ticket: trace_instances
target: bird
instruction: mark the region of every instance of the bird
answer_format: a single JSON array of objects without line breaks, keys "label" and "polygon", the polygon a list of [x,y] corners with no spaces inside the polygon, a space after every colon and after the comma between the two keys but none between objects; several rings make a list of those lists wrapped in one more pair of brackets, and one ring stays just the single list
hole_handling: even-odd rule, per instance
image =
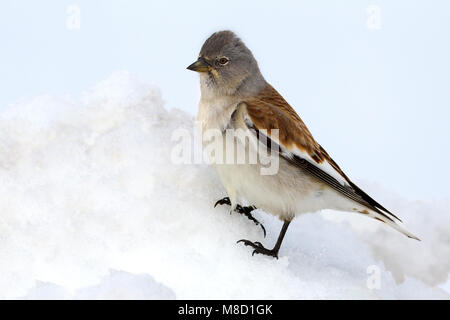
[{"label": "bird", "polygon": [[[201,94],[197,117],[203,131],[214,130],[223,141],[223,151],[225,155],[237,146],[243,147],[247,153],[255,148],[250,139],[274,151],[278,160],[278,167],[275,174],[262,174],[260,169],[264,166],[261,162],[251,163],[222,162],[218,161],[211,163],[227,193],[227,197],[217,201],[215,205],[229,204],[232,211],[240,212],[256,223],[260,224],[250,213],[257,208],[276,216],[282,221],[283,225],[273,249],[266,248],[261,242],[242,239],[237,242],[253,248],[252,255],[261,254],[278,258],[280,248],[291,221],[301,214],[329,209],[354,212],[376,219],[400,232],[410,238],[420,240],[403,226],[400,219],[352,182],[325,150],[314,138],[300,117],[276,89],[265,80],[251,51],[235,33],[228,30],[214,32],[203,44],[196,61],[186,68],[199,73]],[[239,130],[248,135],[249,139],[244,141],[238,139],[226,140],[226,133],[231,130]],[[241,206],[242,201],[246,201],[251,206]],[[204,138],[203,145],[208,145]]]}]

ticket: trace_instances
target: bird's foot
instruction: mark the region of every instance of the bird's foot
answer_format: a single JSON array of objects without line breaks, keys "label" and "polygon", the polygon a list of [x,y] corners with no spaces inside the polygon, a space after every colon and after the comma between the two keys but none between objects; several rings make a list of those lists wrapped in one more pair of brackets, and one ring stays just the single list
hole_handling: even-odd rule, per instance
[{"label": "bird's foot", "polygon": [[229,197],[224,197],[224,198],[219,200],[215,203],[214,208],[218,205],[231,205],[231,201],[230,201]]},{"label": "bird's foot", "polygon": [[270,250],[265,248],[260,242],[252,242],[248,240],[243,239],[236,242],[238,243],[242,242],[246,246],[250,246],[254,249],[252,253],[252,257],[255,253],[265,255],[277,258],[278,260],[278,250],[273,250],[275,249]]},{"label": "bird's foot", "polygon": [[[260,225],[263,231],[264,235],[265,238],[266,236],[266,230],[264,226],[255,218],[254,219],[253,215],[250,213],[257,208],[254,206],[250,206],[242,207],[242,206],[238,204],[235,209],[235,211],[246,216],[249,220],[253,221],[256,225]],[[214,208],[218,205],[231,205],[231,202],[228,196],[224,198],[219,200],[215,203]]]},{"label": "bird's foot", "polygon": [[260,223],[251,213],[252,211],[256,209],[256,207],[255,206],[251,206],[243,207],[239,205],[237,205],[236,210],[237,212],[246,216],[249,220],[253,221],[256,225],[260,225],[263,231],[264,235],[265,238],[266,236],[266,230],[263,224]]}]

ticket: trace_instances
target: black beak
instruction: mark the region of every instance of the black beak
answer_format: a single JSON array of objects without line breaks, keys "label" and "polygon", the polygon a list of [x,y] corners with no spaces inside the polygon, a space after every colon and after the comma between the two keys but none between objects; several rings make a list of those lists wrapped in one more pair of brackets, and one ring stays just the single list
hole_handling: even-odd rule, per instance
[{"label": "black beak", "polygon": [[197,61],[188,66],[187,69],[190,70],[198,72],[206,72],[210,71],[211,65],[202,57],[200,57]]}]

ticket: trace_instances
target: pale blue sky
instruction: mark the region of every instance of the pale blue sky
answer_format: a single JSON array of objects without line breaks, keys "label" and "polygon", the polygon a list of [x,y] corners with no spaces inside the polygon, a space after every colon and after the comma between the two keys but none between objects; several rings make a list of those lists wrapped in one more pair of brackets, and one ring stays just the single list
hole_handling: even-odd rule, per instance
[{"label": "pale blue sky", "polygon": [[[128,70],[159,86],[168,107],[176,107],[196,115],[199,92],[197,75],[185,69],[196,57],[202,43],[212,32],[223,29],[232,29],[245,41],[256,57],[267,80],[278,89],[299,113],[316,138],[353,180],[364,179],[375,181],[400,194],[413,199],[449,196],[450,162],[449,140],[450,134],[450,23],[449,19],[450,5],[448,1],[367,1],[363,0],[345,1],[183,1],[44,1],[2,0],[0,6],[0,108],[19,99],[45,94],[76,96],[82,91],[118,70]],[[367,8],[370,4],[381,8],[381,30],[372,30],[367,27]],[[81,17],[79,30],[67,30],[67,7],[71,4],[79,5]]]}]

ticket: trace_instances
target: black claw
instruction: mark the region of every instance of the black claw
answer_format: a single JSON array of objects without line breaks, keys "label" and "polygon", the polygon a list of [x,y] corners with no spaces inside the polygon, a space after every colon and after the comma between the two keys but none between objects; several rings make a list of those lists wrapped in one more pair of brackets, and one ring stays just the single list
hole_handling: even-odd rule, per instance
[{"label": "black claw", "polygon": [[239,205],[237,205],[236,210],[237,212],[246,216],[249,220],[253,221],[256,225],[260,225],[263,231],[264,235],[265,238],[266,236],[266,230],[263,224],[261,224],[256,218],[255,219],[251,213],[252,211],[256,209],[257,208],[253,206],[243,207]]},{"label": "black claw", "polygon": [[[246,216],[249,220],[253,221],[256,225],[260,225],[263,231],[264,235],[265,238],[266,236],[266,230],[263,224],[261,224],[256,218],[252,217],[254,216],[250,213],[257,208],[254,206],[250,206],[242,207],[242,206],[238,204],[235,209],[235,211]],[[219,200],[215,203],[214,208],[218,205],[231,205],[231,202],[229,197],[223,197],[225,198]],[[232,213],[230,210],[230,214]]]},{"label": "black claw", "polygon": [[248,240],[244,239],[240,239],[242,240],[237,241],[237,243],[243,242],[245,246],[250,246],[254,249],[252,253],[252,255],[253,257],[255,253],[260,254],[262,254],[274,257],[278,259],[278,251],[273,250],[275,249],[270,250],[265,248],[260,242],[252,242]]},{"label": "black claw", "polygon": [[262,229],[264,234],[264,239],[266,236],[266,231],[265,227],[261,224],[260,225]]},{"label": "black claw", "polygon": [[237,243],[243,242],[245,246],[246,244],[246,246],[251,245],[247,243],[252,243],[250,241],[245,239],[240,239],[242,240],[238,240]]},{"label": "black claw", "polygon": [[231,205],[231,201],[230,201],[229,197],[225,197],[225,198],[219,200],[215,203],[214,208],[218,205]]}]

